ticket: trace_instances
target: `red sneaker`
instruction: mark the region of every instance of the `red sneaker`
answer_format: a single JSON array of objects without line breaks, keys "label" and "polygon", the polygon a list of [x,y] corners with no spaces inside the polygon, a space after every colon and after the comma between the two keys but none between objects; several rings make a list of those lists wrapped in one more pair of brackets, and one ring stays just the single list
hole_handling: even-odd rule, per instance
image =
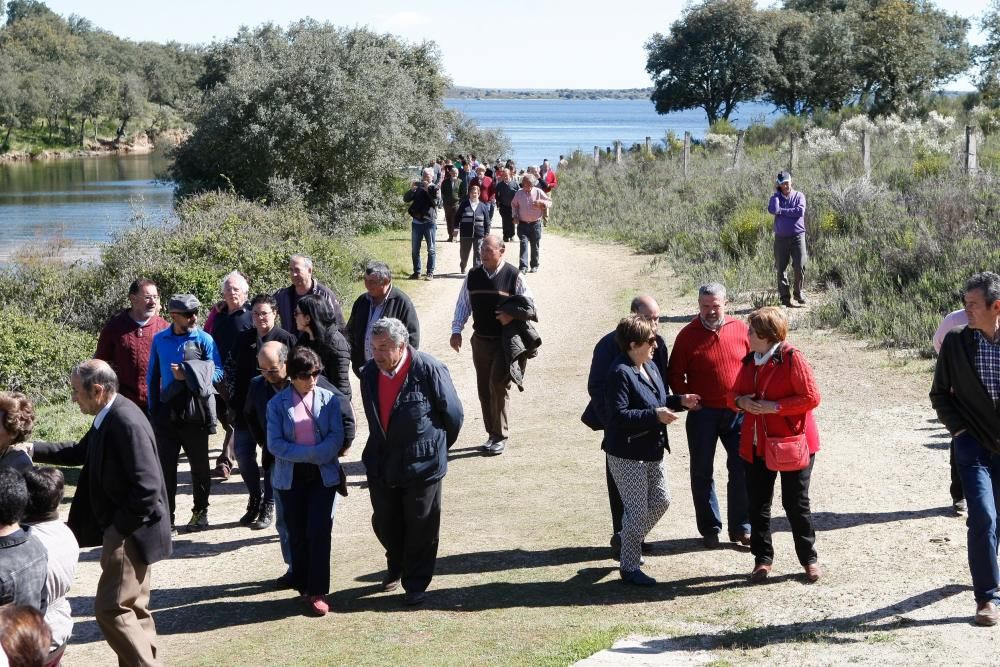
[{"label": "red sneaker", "polygon": [[325,616],[329,611],[329,606],[325,599],[325,596],[319,595],[309,595],[306,599],[309,609],[314,615],[321,616]]}]

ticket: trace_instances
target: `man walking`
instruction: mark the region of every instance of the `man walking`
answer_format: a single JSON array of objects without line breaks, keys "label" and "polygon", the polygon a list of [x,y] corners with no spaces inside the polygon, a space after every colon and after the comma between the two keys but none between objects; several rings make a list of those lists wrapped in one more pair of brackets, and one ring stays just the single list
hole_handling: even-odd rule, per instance
[{"label": "man walking", "polygon": [[[792,178],[788,171],[782,171],[777,175],[775,191],[770,198],[767,211],[775,216],[774,227],[774,252],[779,296],[783,305],[792,307],[791,299],[793,295],[798,304],[806,304],[802,291],[807,258],[804,217],[806,208],[806,199],[804,194],[792,189]],[[789,260],[791,260],[794,276],[791,291],[786,273]]]},{"label": "man walking", "polygon": [[505,242],[512,241],[515,235],[512,207],[513,198],[519,190],[518,184],[513,181],[510,169],[504,168],[499,171],[498,181],[495,186],[495,195],[496,203],[502,222],[502,235]]},{"label": "man walking", "polygon": [[[535,272],[539,269],[540,259],[540,241],[542,233],[543,219],[547,214],[552,202],[551,198],[537,186],[537,179],[534,175],[527,173],[521,178],[521,188],[513,197],[511,206],[513,218],[517,224],[516,232],[520,242],[519,270],[522,274],[528,271]],[[529,246],[530,248],[530,264],[529,261]]]},{"label": "man walking", "polygon": [[447,165],[445,169],[445,175],[440,188],[440,193],[444,211],[448,235],[447,242],[454,242],[456,235],[456,224],[455,217],[458,205],[461,200],[461,183],[458,177],[457,171],[452,165]]},{"label": "man walking", "polygon": [[937,362],[929,397],[939,419],[952,436],[954,453],[967,505],[968,557],[974,594],[977,605],[974,621],[979,625],[997,625],[1000,600],[1000,569],[997,558],[999,497],[995,491],[1000,481],[1000,372],[1000,275],[990,272],[974,274],[966,283],[963,297],[969,325],[951,331],[945,336]]},{"label": "man walking", "polygon": [[401,321],[383,317],[372,326],[374,358],[362,368],[361,381],[362,400],[369,425],[369,438],[362,456],[366,468],[373,513],[372,523],[377,537],[386,551],[387,572],[382,582],[383,591],[392,591],[401,584],[405,592],[404,604],[419,605],[426,599],[426,591],[434,572],[439,539],[442,482],[447,470],[447,452],[457,439],[464,419],[463,408],[446,367],[434,358],[408,345],[408,331]]},{"label": "man walking", "polygon": [[366,292],[360,295],[353,304],[347,326],[347,335],[351,350],[351,364],[355,375],[360,376],[362,366],[373,357],[371,329],[374,323],[383,317],[389,317],[402,321],[409,332],[409,344],[415,348],[419,348],[419,321],[414,307],[409,297],[392,284],[391,270],[385,262],[373,261],[366,266],[364,281]]},{"label": "man walking", "polygon": [[433,174],[431,170],[424,168],[421,181],[414,181],[410,189],[403,196],[404,202],[411,203],[408,212],[412,219],[411,228],[411,248],[413,272],[409,279],[419,279],[422,271],[420,255],[421,241],[426,241],[427,249],[427,267],[426,280],[433,280],[435,265],[435,240],[437,213],[435,205],[438,197],[437,189],[432,182]]},{"label": "man walking", "polygon": [[299,333],[294,316],[295,308],[300,298],[310,293],[328,302],[333,311],[337,329],[343,329],[345,322],[341,305],[331,288],[315,279],[313,275],[314,271],[312,259],[304,255],[296,254],[289,259],[289,269],[292,285],[277,291],[274,295],[282,328],[295,335]]},{"label": "man walking", "polygon": [[510,264],[503,261],[505,245],[498,237],[490,235],[484,239],[481,251],[482,265],[470,271],[461,288],[454,315],[450,345],[456,352],[460,352],[462,345],[462,331],[470,316],[473,320],[473,334],[471,340],[472,354],[477,380],[477,389],[488,439],[480,448],[488,456],[503,454],[509,435],[508,414],[511,379],[503,348],[502,327],[514,321],[511,315],[498,312],[498,306],[503,298],[512,295],[521,295],[531,298],[531,294],[521,274]]},{"label": "man walking", "polygon": [[180,451],[184,451],[190,463],[194,504],[191,518],[187,526],[189,530],[201,530],[209,526],[207,513],[211,483],[208,453],[208,437],[216,428],[213,384],[222,380],[221,360],[213,338],[197,326],[200,301],[192,294],[178,294],[170,299],[168,307],[172,325],[154,337],[148,375],[149,407],[168,494],[171,527],[175,521],[177,470]]},{"label": "man walking", "polygon": [[726,289],[719,283],[709,283],[699,287],[699,314],[678,333],[669,362],[667,376],[672,392],[679,394],[693,393],[701,396],[700,406],[691,410],[685,420],[690,460],[691,489],[698,530],[706,547],[712,548],[719,544],[719,535],[723,526],[714,484],[713,469],[717,441],[721,439],[727,455],[727,528],[730,541],[749,547],[750,533],[745,467],[738,453],[743,414],[727,408],[726,396],[738,373],[744,358],[750,352],[747,326],[743,321],[726,317]]},{"label": "man walking", "polygon": [[[588,380],[588,393],[591,399],[587,409],[587,422],[599,430],[604,428],[608,421],[605,399],[605,389],[608,373],[621,352],[613,329],[595,345]],[[620,494],[605,456],[606,477],[613,528],[611,541],[612,557],[619,561],[621,546],[620,537],[624,508]],[[630,311],[648,320],[658,327],[660,312],[658,304],[651,296],[641,295],[632,299]],[[667,378],[668,360],[668,351],[667,344],[660,335],[656,334],[656,344],[653,354],[653,362],[660,372],[662,378]]]},{"label": "man walking", "polygon": [[160,298],[157,286],[152,280],[139,278],[131,284],[128,291],[129,307],[110,318],[100,333],[94,357],[108,362],[115,371],[119,379],[120,393],[136,404],[142,406],[146,405],[147,399],[146,377],[151,346],[153,336],[170,325],[160,316]]},{"label": "man walking", "polygon": [[101,574],[94,599],[95,616],[107,642],[118,656],[120,665],[160,665],[154,621],[149,610],[151,565],[169,557],[172,551],[168,499],[152,427],[144,414],[133,402],[117,393],[117,378],[108,364],[99,360],[88,360],[77,366],[71,374],[72,397],[83,413],[95,417],[93,425],[79,443],[34,443],[35,460],[64,465],[83,465],[67,522],[82,547],[101,545]]}]

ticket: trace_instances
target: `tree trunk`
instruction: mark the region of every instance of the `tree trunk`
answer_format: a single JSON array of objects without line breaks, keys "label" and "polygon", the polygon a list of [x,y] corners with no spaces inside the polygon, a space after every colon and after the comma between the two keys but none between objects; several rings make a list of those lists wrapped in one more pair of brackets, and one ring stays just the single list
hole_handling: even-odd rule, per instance
[{"label": "tree trunk", "polygon": [[126,128],[129,118],[127,117],[122,119],[122,123],[118,129],[116,135],[115,144],[120,143],[122,139],[125,134]]},{"label": "tree trunk", "polygon": [[7,130],[4,141],[3,140],[2,148],[5,150],[9,149],[9,138],[13,129],[13,125],[8,125]]},{"label": "tree trunk", "polygon": [[79,143],[81,148],[85,147],[84,146],[85,138],[85,127],[86,117],[81,115],[79,138]]}]

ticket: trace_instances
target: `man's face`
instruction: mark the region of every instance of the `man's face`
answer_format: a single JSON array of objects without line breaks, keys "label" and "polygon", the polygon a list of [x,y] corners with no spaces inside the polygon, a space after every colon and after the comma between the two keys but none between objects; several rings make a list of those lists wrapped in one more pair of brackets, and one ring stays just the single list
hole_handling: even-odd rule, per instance
[{"label": "man's face", "polygon": [[257,303],[252,309],[253,323],[259,335],[263,336],[270,332],[274,328],[275,322],[275,312],[269,303]]},{"label": "man's face", "polygon": [[364,279],[365,290],[372,299],[380,300],[384,298],[390,289],[391,281],[384,281],[376,275],[366,275]]},{"label": "man's face", "polygon": [[198,316],[197,312],[189,313],[171,311],[170,316],[175,331],[181,334],[187,333],[197,325],[197,320]]},{"label": "man's face", "polygon": [[290,276],[293,284],[297,287],[304,288],[310,286],[312,282],[312,275],[313,271],[312,267],[307,266],[304,260],[298,258],[291,261],[289,265]]},{"label": "man's face", "polygon": [[102,388],[98,385],[94,385],[90,393],[85,391],[82,381],[78,375],[74,374],[71,377],[71,398],[79,407],[83,414],[92,415],[96,415],[101,409],[99,398],[102,393]]},{"label": "man's face", "polygon": [[265,378],[267,382],[273,385],[283,385],[287,377],[286,364],[278,360],[277,356],[262,351],[258,356],[258,369]]},{"label": "man's face", "polygon": [[533,184],[530,178],[524,177],[526,178],[522,178],[521,184],[521,188],[525,190],[530,190],[533,188]]},{"label": "man's face", "polygon": [[405,344],[401,344],[397,345],[387,333],[372,337],[373,357],[378,367],[384,371],[389,372],[396,368],[403,356],[405,348]]},{"label": "man's face", "polygon": [[720,295],[704,295],[699,298],[699,313],[701,318],[711,326],[718,326],[723,320],[725,313],[725,301]]},{"label": "man's face", "polygon": [[638,314],[652,323],[655,328],[659,326],[660,311],[658,305],[659,304],[648,305],[650,304],[645,304],[638,309]]},{"label": "man's face", "polygon": [[491,272],[495,270],[500,264],[502,260],[504,252],[504,246],[491,240],[483,243],[481,247],[481,260],[486,269]]},{"label": "man's face", "polygon": [[509,170],[505,168],[500,173],[501,181],[506,183],[510,181],[511,176]]},{"label": "man's face", "polygon": [[224,284],[223,291],[223,297],[230,311],[234,311],[243,306],[248,297],[247,289],[241,281],[235,280],[229,280]]},{"label": "man's face", "polygon": [[782,195],[787,197],[790,193],[792,188],[790,180],[783,183],[779,184],[778,188]]},{"label": "man's face", "polygon": [[469,189],[469,196],[470,200],[478,200],[480,195],[480,188],[477,186],[471,186]]},{"label": "man's face", "polygon": [[1000,314],[1000,300],[988,305],[986,301],[986,295],[982,289],[975,289],[967,292],[964,297],[965,311],[969,321],[969,328],[992,332],[996,324],[997,318]]},{"label": "man's face", "polygon": [[158,313],[160,308],[160,301],[157,287],[154,285],[145,285],[135,294],[131,294],[128,296],[133,314],[139,314],[143,319],[147,319]]},{"label": "man's face", "polygon": [[432,182],[433,174],[431,173],[424,172],[422,175],[422,180],[423,184],[428,185]]}]

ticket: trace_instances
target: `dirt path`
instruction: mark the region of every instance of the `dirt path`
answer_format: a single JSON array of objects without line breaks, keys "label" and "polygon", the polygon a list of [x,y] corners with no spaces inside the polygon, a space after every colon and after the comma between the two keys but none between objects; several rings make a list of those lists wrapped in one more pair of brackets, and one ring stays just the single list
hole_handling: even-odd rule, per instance
[{"label": "dirt path", "polygon": [[[547,234],[543,241],[542,272],[527,277],[541,314],[542,354],[528,365],[526,392],[513,396],[511,442],[504,456],[486,459],[474,452],[484,438],[468,344],[459,355],[446,346],[459,280],[457,244],[438,243],[438,278],[432,283],[398,282],[417,303],[424,349],[447,363],[466,408],[467,420],[446,478],[440,558],[428,605],[417,612],[403,610],[397,595],[375,592],[385,562],[370,527],[370,510],[359,460],[365,436],[364,416],[348,466],[352,494],[339,506],[334,533],[332,614],[324,619],[306,619],[287,591],[275,591],[268,582],[283,571],[274,531],[252,532],[235,524],[246,500],[238,477],[213,487],[210,532],[179,537],[174,558],[155,567],[153,605],[166,659],[172,664],[431,664],[564,663],[585,657],[624,633],[662,639],[615,657],[667,662],[919,663],[994,662],[995,632],[973,627],[963,521],[951,516],[947,487],[947,443],[928,408],[926,363],[908,367],[890,364],[886,355],[824,332],[794,331],[790,337],[814,366],[824,398],[818,416],[823,437],[812,492],[824,578],[814,586],[803,585],[784,518],[776,519],[774,583],[753,589],[744,583],[753,561],[748,552],[731,546],[708,552],[699,545],[687,479],[688,461],[682,424],[670,427],[673,451],[667,463],[674,504],[650,537],[657,549],[644,569],[663,583],[648,592],[622,586],[606,547],[610,529],[599,436],[579,423],[592,344],[614,325],[637,290],[657,295],[666,321],[661,329],[669,343],[694,310],[694,296],[681,294],[668,269],[622,248]],[[99,570],[95,551],[84,554],[71,602],[79,620],[66,665],[96,665],[114,662],[89,613]],[[191,510],[188,484],[178,499],[179,520]],[[720,455],[715,465],[724,488],[725,466]],[[393,264],[396,275],[408,274],[408,266]]]}]

